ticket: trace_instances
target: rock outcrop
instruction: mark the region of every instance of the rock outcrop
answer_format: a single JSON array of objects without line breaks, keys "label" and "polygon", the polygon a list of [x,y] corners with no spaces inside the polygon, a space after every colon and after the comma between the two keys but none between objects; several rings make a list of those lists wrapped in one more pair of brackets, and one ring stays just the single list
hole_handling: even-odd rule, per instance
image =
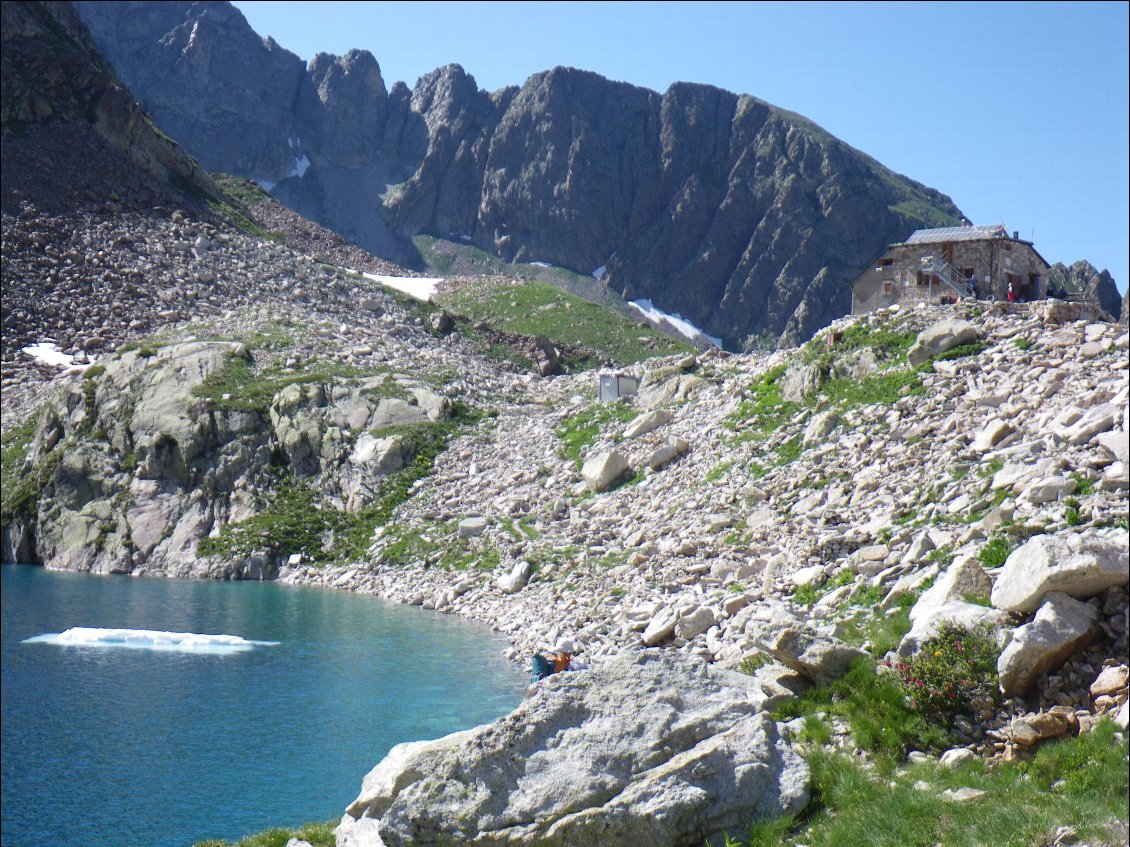
[{"label": "rock outcrop", "polygon": [[338,847],[424,847],[460,843],[491,845],[538,845],[630,847],[643,844],[696,847],[747,827],[751,820],[798,812],[807,802],[808,771],[802,759],[778,736],[775,723],[762,711],[753,679],[661,651],[626,654],[593,670],[549,676],[514,712],[490,725],[434,741],[399,745],[365,778],[360,796],[349,806],[337,831]]},{"label": "rock outcrop", "polygon": [[1068,657],[1085,646],[1098,632],[1099,610],[1060,592],[1050,592],[1031,622],[1016,629],[998,659],[998,673],[1002,692],[1009,696],[1027,693],[1040,675],[1059,668]]},{"label": "rock outcrop", "polygon": [[386,88],[374,58],[361,50],[339,57],[319,55],[307,65],[269,39],[260,39],[228,3],[81,2],[76,5],[99,45],[159,124],[210,168],[257,178],[285,203],[384,257],[409,262],[413,249],[408,237],[421,233],[462,241],[511,261],[542,261],[599,277],[627,299],[649,298],[666,311],[679,313],[733,349],[753,338],[796,342],[849,309],[848,283],[879,249],[920,227],[957,222],[961,213],[946,196],[890,171],[798,116],[757,99],[702,85],[679,83],[661,94],[570,68],[557,68],[532,76],[522,85],[487,94],[462,68],[450,64],[422,77],[411,91],[401,82]]},{"label": "rock outcrop", "polygon": [[1124,296],[1119,294],[1115,281],[1107,270],[1100,271],[1086,260],[1079,260],[1068,266],[1057,262],[1050,267],[1047,273],[1047,283],[1049,287],[1078,291],[1088,298],[1098,302],[1110,318],[1120,318],[1125,324],[1124,307]]},{"label": "rock outcrop", "polygon": [[1039,607],[1045,595],[1051,592],[1064,592],[1075,598],[1089,598],[1114,585],[1130,584],[1130,567],[1127,562],[1127,548],[1124,536],[1091,532],[1082,534],[1067,533],[1054,536],[1037,536],[1010,554],[992,589],[991,599],[994,606],[1007,611],[1031,612]]},{"label": "rock outcrop", "polygon": [[981,337],[981,333],[976,326],[967,321],[958,319],[946,319],[935,324],[920,333],[914,344],[908,350],[907,357],[911,364],[920,365],[930,358],[959,346],[977,341]]},{"label": "rock outcrop", "polygon": [[272,466],[297,479],[318,480],[320,491],[346,511],[355,512],[375,499],[382,480],[412,460],[417,447],[410,434],[410,425],[429,425],[443,418],[449,402],[418,381],[382,375],[364,378],[262,377],[265,394],[257,402],[208,394],[207,385],[226,374],[253,373],[252,354],[241,344],[226,342],[190,342],[130,351],[108,359],[69,384],[61,396],[44,411],[24,469],[47,468],[37,500],[17,516],[5,537],[34,538],[37,557],[50,569],[191,576],[234,576],[238,578],[271,578],[277,574],[280,556],[253,555],[219,563],[200,557],[197,544],[226,525],[262,512],[272,491]]}]

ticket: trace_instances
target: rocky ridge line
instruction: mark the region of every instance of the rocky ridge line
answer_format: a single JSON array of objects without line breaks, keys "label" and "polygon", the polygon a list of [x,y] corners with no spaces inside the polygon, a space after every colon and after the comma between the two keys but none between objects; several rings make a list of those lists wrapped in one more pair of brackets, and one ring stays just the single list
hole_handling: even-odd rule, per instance
[{"label": "rocky ridge line", "polygon": [[364,50],[338,57],[320,54],[307,65],[269,39],[260,39],[229,3],[163,3],[160,7],[100,2],[76,4],[94,38],[159,124],[210,168],[262,180],[284,203],[369,250],[404,264],[416,258],[410,237],[422,233],[468,243],[509,261],[544,261],[585,274],[604,267],[603,281],[627,299],[649,298],[737,348],[752,335],[764,340],[801,340],[849,309],[848,283],[879,251],[921,226],[955,224],[962,216],[948,197],[888,170],[800,117],[755,98],[682,82],[661,94],[565,67],[534,75],[521,86],[484,93],[463,69],[453,64],[424,75],[410,91],[402,82],[386,88],[376,60]]}]

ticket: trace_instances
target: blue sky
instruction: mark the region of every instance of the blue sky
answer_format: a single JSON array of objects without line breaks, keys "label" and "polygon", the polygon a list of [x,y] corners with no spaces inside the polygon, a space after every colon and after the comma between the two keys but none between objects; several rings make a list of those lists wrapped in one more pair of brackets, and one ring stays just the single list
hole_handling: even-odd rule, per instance
[{"label": "blue sky", "polygon": [[401,79],[411,87],[420,76],[445,64],[460,63],[486,91],[522,83],[530,74],[559,65],[578,67],[661,92],[675,81],[705,83],[752,95],[803,115],[894,170],[947,193],[975,224],[999,223],[1031,240],[1049,262],[1085,259],[1111,272],[1123,292],[1127,287],[1130,195],[1128,129],[1130,10],[1128,3],[627,3],[261,2],[235,2],[255,30],[309,61],[316,52],[342,54],[353,47],[368,49],[377,58],[387,85]]}]

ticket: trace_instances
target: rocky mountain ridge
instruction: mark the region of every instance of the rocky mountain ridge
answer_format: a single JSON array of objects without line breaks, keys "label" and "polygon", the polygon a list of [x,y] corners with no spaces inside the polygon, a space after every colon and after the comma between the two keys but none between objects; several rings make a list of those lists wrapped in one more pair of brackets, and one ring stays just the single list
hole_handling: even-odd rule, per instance
[{"label": "rocky mountain ridge", "polygon": [[739,348],[749,337],[803,339],[848,309],[847,283],[884,247],[923,225],[956,223],[961,214],[945,196],[889,171],[793,113],[752,98],[701,85],[678,83],[662,95],[575,69],[558,68],[533,76],[522,86],[484,93],[460,66],[447,66],[422,77],[411,91],[400,82],[387,91],[374,58],[364,51],[316,58],[307,66],[269,39],[259,39],[228,3],[78,3],[95,39],[160,125],[210,168],[262,179],[282,202],[376,253],[404,263],[413,260],[409,237],[421,233],[467,242],[508,260],[541,260],[583,273],[600,271],[606,283],[629,299],[648,298]]},{"label": "rocky mountain ridge", "polygon": [[1107,270],[1100,271],[1086,260],[1080,260],[1068,266],[1057,262],[1049,268],[1047,276],[1049,286],[1053,286],[1057,289],[1073,289],[1081,292],[1101,305],[1108,315],[1116,317],[1125,322],[1127,318],[1127,300],[1130,295],[1120,295],[1115,282]]}]

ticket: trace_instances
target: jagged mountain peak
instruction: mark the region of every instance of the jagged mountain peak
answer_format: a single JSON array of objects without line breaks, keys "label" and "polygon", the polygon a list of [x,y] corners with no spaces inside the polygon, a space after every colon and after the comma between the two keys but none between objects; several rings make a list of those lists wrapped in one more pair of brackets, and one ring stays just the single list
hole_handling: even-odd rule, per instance
[{"label": "jagged mountain peak", "polygon": [[802,117],[753,97],[694,82],[676,82],[663,94],[564,65],[532,75],[520,85],[486,93],[465,69],[452,63],[422,76],[411,90],[398,83],[387,90],[375,58],[356,50],[341,60],[321,54],[308,64],[260,39],[237,13],[208,30],[208,63],[185,59],[205,48],[161,27],[221,15],[222,4],[168,3],[160,15],[130,16],[131,3],[82,2],[77,5],[99,44],[163,127],[211,168],[260,179],[284,203],[379,254],[401,262],[421,262],[410,239],[421,234],[464,241],[509,261],[543,261],[585,274],[604,268],[602,282],[629,299],[645,298],[691,319],[734,349],[751,337],[796,342],[849,309],[849,281],[883,248],[922,226],[956,223],[962,214],[945,195],[895,174]]}]

